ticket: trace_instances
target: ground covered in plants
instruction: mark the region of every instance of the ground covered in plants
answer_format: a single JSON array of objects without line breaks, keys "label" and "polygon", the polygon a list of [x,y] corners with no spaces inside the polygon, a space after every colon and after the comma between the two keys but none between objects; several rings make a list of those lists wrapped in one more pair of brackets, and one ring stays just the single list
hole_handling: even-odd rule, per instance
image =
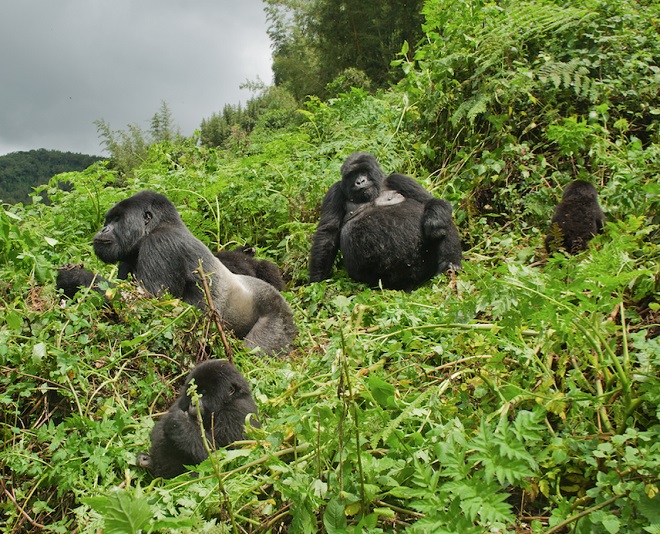
[{"label": "ground covered in plants", "polygon": [[[249,136],[233,146],[206,149],[193,139],[152,144],[146,159],[128,174],[101,162],[83,172],[61,175],[35,192],[31,203],[0,209],[0,524],[5,532],[549,532],[660,532],[660,339],[659,131],[658,4],[588,2],[577,9],[550,2],[473,5],[435,0],[425,5],[427,40],[412,59],[399,61],[406,77],[395,88],[373,94],[354,88],[328,102],[310,98],[290,122],[266,114]],[[214,250],[235,243],[256,245],[258,256],[279,263],[287,280],[286,294],[301,333],[289,358],[262,360],[231,339],[237,365],[251,384],[263,426],[233,448],[218,451],[191,475],[163,481],[136,467],[136,452],[148,449],[153,420],[169,406],[192,364],[204,358],[224,358],[223,345],[210,317],[173,298],[151,299],[129,280],[110,292],[111,310],[92,292],[67,301],[54,289],[55,268],[73,261],[113,278],[117,270],[96,260],[90,242],[112,204],[146,187],[164,193],[175,203],[189,229]],[[338,176],[342,161],[358,148],[373,153],[386,171],[412,174],[431,192],[452,202],[465,253],[464,269],[455,276],[441,275],[411,293],[367,288],[348,279],[339,264],[331,281],[308,284],[307,261],[323,195]],[[609,223],[580,255],[546,254],[542,242],[563,186],[577,177],[595,183]]]}]

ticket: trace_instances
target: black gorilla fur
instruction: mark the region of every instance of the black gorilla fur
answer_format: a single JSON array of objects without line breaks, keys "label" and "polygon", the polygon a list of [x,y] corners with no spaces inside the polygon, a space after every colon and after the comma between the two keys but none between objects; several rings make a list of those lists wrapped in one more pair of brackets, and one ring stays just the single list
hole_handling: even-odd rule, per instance
[{"label": "black gorilla fur", "polygon": [[330,278],[337,251],[341,250],[347,272],[353,279],[375,286],[382,282],[382,287],[410,291],[437,274],[450,269],[460,269],[462,258],[460,237],[452,219],[451,203],[434,197],[411,177],[395,174],[386,177],[374,157],[368,153],[358,152],[348,157],[341,169],[342,180],[332,185],[323,200],[319,224],[313,240],[310,262],[310,281],[315,282]]},{"label": "black gorilla fur", "polygon": [[[185,466],[198,464],[208,457],[201,434],[196,406],[187,392],[190,382],[194,379],[200,399],[199,404],[201,416],[207,439],[213,449],[226,446],[237,440],[244,439],[244,423],[248,414],[257,414],[257,408],[251,395],[249,384],[239,371],[229,361],[219,360],[209,360],[197,365],[189,374],[176,400],[165,415],[157,422],[151,433],[151,445],[149,454],[139,452],[137,460],[138,465],[149,468],[155,476],[170,478],[185,472]],[[251,426],[260,426],[257,421],[251,417]]]},{"label": "black gorilla fur", "polygon": [[[163,195],[150,191],[143,191],[118,203],[107,212],[104,226],[94,237],[93,244],[96,255],[106,263],[119,263],[119,278],[126,278],[130,273],[148,291],[154,295],[166,292],[202,309],[205,305],[198,268],[201,261],[206,275],[210,277],[209,284],[214,304],[223,321],[238,338],[244,339],[249,348],[258,348],[269,356],[288,352],[297,332],[289,305],[279,292],[271,285],[255,277],[234,274],[221,263],[201,241],[194,237],[183,223],[174,205]],[[67,273],[62,281],[58,273],[58,286],[68,293],[72,287],[88,286],[91,279],[85,269],[78,268]],[[80,278],[75,280],[77,271]]]},{"label": "black gorilla fur", "polygon": [[[561,200],[557,205],[551,221],[551,229],[545,240],[545,245],[547,252],[551,253],[563,247],[568,253],[575,254],[586,249],[588,243],[595,235],[602,233],[606,219],[604,214],[598,202],[598,194],[594,185],[589,182],[576,179],[565,187]],[[563,241],[559,244],[555,240],[560,234]]]},{"label": "black gorilla fur", "polygon": [[[219,251],[214,254],[232,273],[251,276],[262,279],[280,291],[284,291],[286,286],[279,267],[274,263],[267,260],[259,260],[254,258],[255,250],[253,246],[245,245],[232,250],[225,250]],[[113,285],[107,279],[84,268],[80,265],[68,264],[59,268],[56,280],[56,287],[62,290],[67,297],[73,298],[79,289],[89,287],[98,292],[102,293],[98,285],[99,282],[105,282],[109,285]],[[127,279],[129,272],[129,263],[120,262],[117,277],[122,280]]]},{"label": "black gorilla fur", "polygon": [[261,260],[254,258],[255,254],[255,248],[248,245],[231,250],[222,250],[215,253],[215,255],[232,273],[247,275],[262,279],[267,282],[280,291],[284,291],[286,287],[279,268],[276,264],[266,260]]},{"label": "black gorilla fur", "polygon": [[79,289],[89,287],[102,294],[102,292],[98,285],[99,281],[109,283],[107,279],[86,269],[79,265],[68,264],[59,268],[56,280],[56,285],[58,289],[62,289],[65,295],[69,298],[73,298]]}]

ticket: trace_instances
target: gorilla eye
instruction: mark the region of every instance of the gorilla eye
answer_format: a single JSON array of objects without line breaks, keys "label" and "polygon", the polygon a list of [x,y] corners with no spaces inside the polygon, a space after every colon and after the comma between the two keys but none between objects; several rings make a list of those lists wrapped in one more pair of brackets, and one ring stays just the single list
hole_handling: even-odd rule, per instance
[{"label": "gorilla eye", "polygon": [[153,216],[151,212],[149,211],[145,211],[144,213],[144,217],[145,225],[149,223],[152,220]]}]

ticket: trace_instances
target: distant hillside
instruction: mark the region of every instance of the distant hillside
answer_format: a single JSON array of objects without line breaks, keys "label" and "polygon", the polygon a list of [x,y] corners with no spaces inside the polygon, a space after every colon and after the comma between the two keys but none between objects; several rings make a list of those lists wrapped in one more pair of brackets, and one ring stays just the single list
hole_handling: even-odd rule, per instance
[{"label": "distant hillside", "polygon": [[41,149],[28,151],[15,152],[0,157],[0,201],[13,204],[20,202],[25,202],[29,201],[29,195],[34,187],[48,182],[51,177],[62,172],[81,171],[88,167],[95,162],[105,158],[75,153]]}]

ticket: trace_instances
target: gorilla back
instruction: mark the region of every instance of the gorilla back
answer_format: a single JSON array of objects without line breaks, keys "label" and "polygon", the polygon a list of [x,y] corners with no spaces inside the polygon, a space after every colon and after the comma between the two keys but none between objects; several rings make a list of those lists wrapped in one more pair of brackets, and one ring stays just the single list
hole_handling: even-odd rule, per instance
[{"label": "gorilla back", "polygon": [[545,240],[545,246],[548,253],[552,253],[563,247],[569,254],[576,254],[586,249],[589,241],[595,236],[603,232],[606,218],[598,202],[598,193],[596,188],[592,183],[581,180],[576,180],[567,184],[562,195],[562,199],[557,205],[551,221],[551,230]]},{"label": "gorilla back", "polygon": [[234,274],[221,263],[201,241],[194,237],[183,223],[174,205],[163,195],[150,191],[143,191],[118,203],[107,212],[104,226],[94,237],[94,249],[98,257],[107,263],[120,262],[121,274],[131,273],[151,294],[158,295],[166,292],[202,309],[206,307],[198,270],[201,262],[205,274],[209,277],[209,284],[214,305],[224,323],[251,348],[257,347],[267,355],[287,353],[297,332],[289,304],[272,285],[254,277]]}]

